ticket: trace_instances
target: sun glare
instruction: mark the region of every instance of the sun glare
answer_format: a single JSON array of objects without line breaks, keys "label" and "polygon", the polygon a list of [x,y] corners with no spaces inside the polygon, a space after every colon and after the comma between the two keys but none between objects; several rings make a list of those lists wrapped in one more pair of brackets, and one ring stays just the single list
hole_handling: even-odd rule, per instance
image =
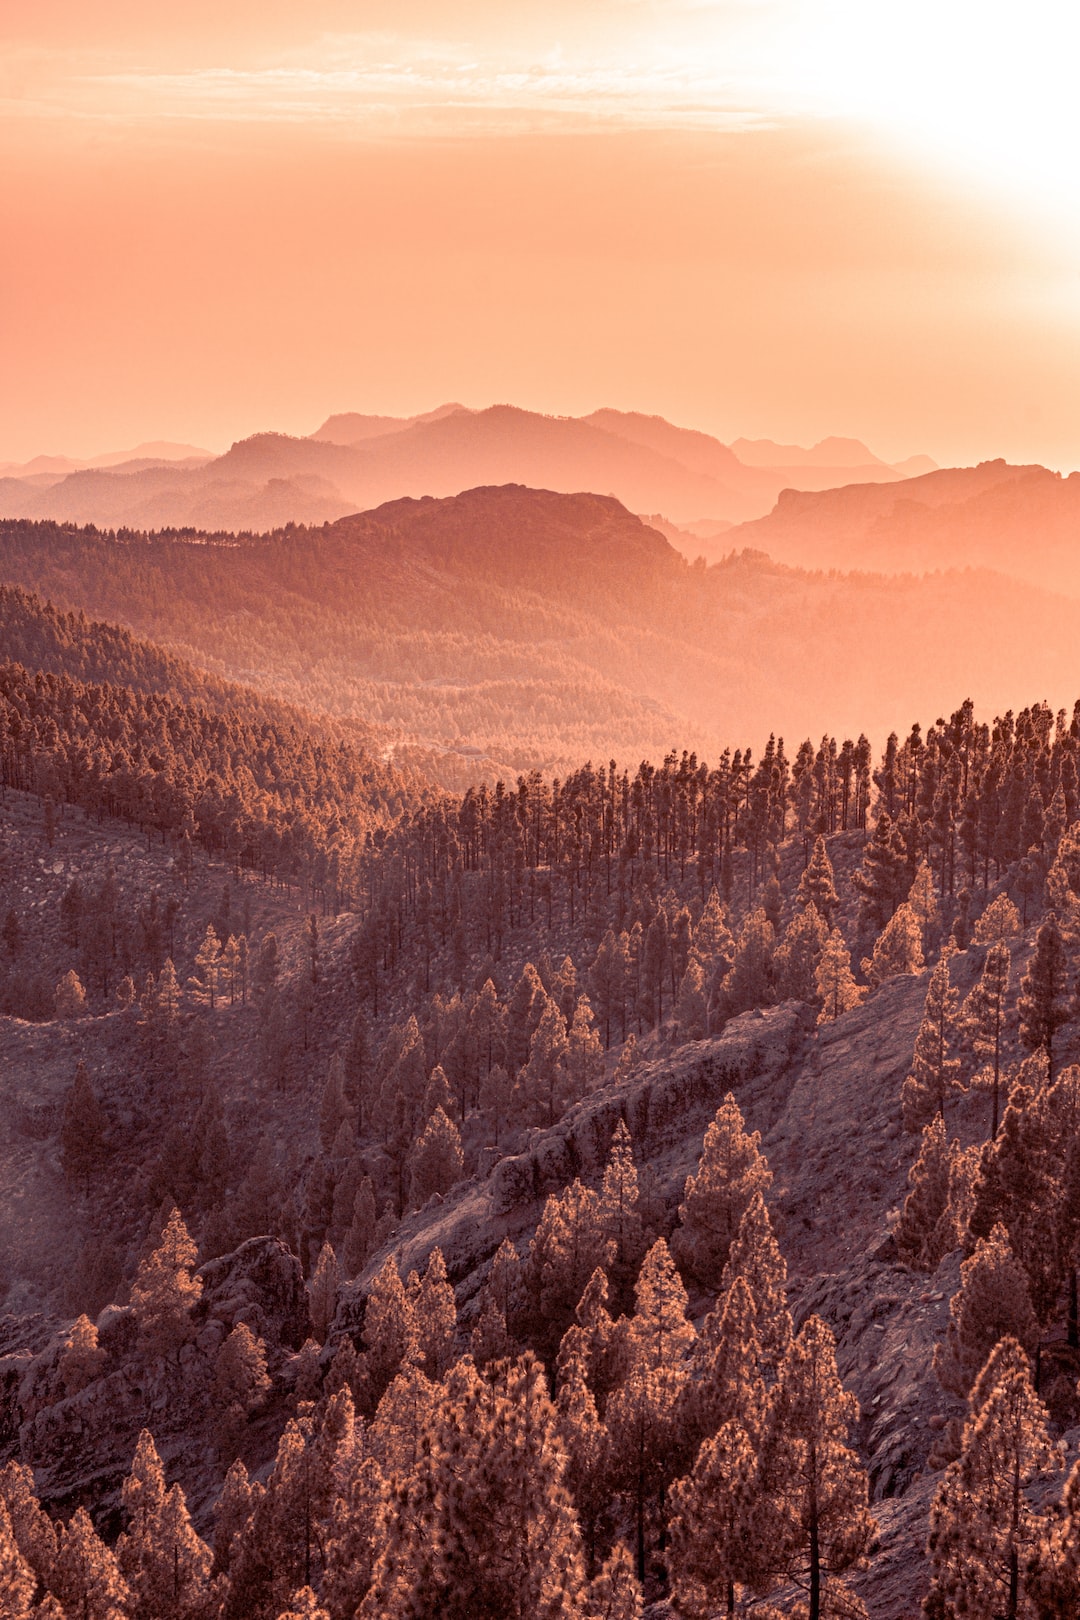
[{"label": "sun glare", "polygon": [[866,4],[861,0],[831,0],[800,17],[784,35],[775,88],[794,110],[853,117],[876,126],[920,155],[943,166],[960,168],[984,184],[1020,192],[1030,200],[1063,207],[1080,202],[1080,102],[1075,93],[1075,65],[1080,37],[1080,12],[1045,0],[1024,6],[976,4],[973,0],[912,0],[905,6]]}]

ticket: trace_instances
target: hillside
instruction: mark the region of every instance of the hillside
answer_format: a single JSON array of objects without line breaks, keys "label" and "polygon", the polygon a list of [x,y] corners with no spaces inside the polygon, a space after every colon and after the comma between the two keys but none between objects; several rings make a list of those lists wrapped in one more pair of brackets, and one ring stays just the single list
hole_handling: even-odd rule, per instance
[{"label": "hillside", "polygon": [[770,516],[737,526],[726,536],[734,546],[757,546],[776,559],[799,567],[873,570],[886,573],[919,572],[936,568],[987,568],[1074,596],[1080,589],[1080,473],[1064,477],[1037,466],[1011,466],[998,459],[973,468],[941,470],[906,479],[901,489],[864,483],[816,494],[784,491]]},{"label": "hillside", "polygon": [[760,747],[771,729],[790,739],[813,734],[824,702],[842,733],[899,728],[913,712],[932,719],[943,681],[967,686],[981,714],[1006,708],[1019,681],[1050,695],[1069,691],[1072,608],[1064,599],[992,573],[951,572],[926,577],[809,573],[746,551],[709,568],[697,567],[610,497],[561,495],[512,486],[474,490],[446,500],[400,501],[316,530],[283,530],[257,540],[221,536],[120,534],[13,523],[0,523],[0,578],[39,592],[59,606],[120,624],[217,674],[302,706],[387,730],[402,762],[428,760],[449,785],[531,768],[564,770],[582,759],[662,757],[673,745],[714,752],[725,736]]},{"label": "hillside", "polygon": [[[198,1561],[201,1534],[218,1547],[219,1594],[237,1620],[277,1620],[300,1582],[345,1620],[370,1586],[376,1616],[398,1489],[423,1482],[424,1437],[466,1410],[469,1389],[512,1423],[523,1352],[540,1356],[529,1407],[574,1509],[559,1535],[590,1575],[621,1539],[656,1616],[680,1616],[686,1554],[675,1528],[673,1482],[692,1469],[731,1355],[770,1415],[748,1444],[787,1449],[785,1397],[812,1343],[824,1381],[843,1378],[851,1408],[827,1438],[853,1493],[829,1587],[850,1613],[908,1620],[938,1567],[923,1557],[930,1504],[970,1437],[962,1389],[934,1363],[974,1294],[965,1253],[999,1269],[1000,1314],[969,1319],[959,1342],[978,1367],[1008,1330],[1036,1348],[1047,1435],[1075,1447],[1079,1414],[1068,1273],[1077,1256],[1071,1173],[1080,1023],[1064,1000],[1049,1036],[1025,1009],[1059,911],[1061,972],[1072,978],[1080,913],[1080,719],[1036,705],[981,724],[969,704],[906,740],[781,751],[595,770],[415,806],[361,848],[352,894],[319,890],[317,868],[283,877],[201,837],[190,850],[184,815],[144,833],[126,803],[89,803],[80,762],[105,760],[128,782],[129,716],[145,715],[147,801],[165,805],[177,777],[166,743],[192,724],[105,683],[77,695],[30,671],[0,692],[4,764],[36,762],[41,781],[4,779],[0,841],[0,1123],[0,1466],[0,1492],[42,1587],[80,1594],[70,1563],[47,1558],[27,1488],[61,1521],[85,1506],[94,1558],[132,1518],[127,1477],[144,1428],[187,1502],[183,1544]],[[271,769],[309,819],[326,808],[326,769],[286,758],[283,738],[224,724],[206,740],[228,750],[232,812],[250,817]],[[1007,964],[1001,998],[1002,1131],[992,1145],[989,1083],[946,995],[940,1073],[928,1058],[942,983],[968,997],[995,949]],[[803,1558],[789,1533],[738,1578],[744,1610],[766,1594],[791,1615]],[[1031,1535],[1050,1535],[1042,1510],[1062,1492],[1062,1453],[1048,1451],[1030,1477]],[[944,1183],[917,1169],[921,1200],[903,1207],[916,1155],[932,1153],[939,1084],[951,1155]],[[826,962],[838,951],[863,981],[828,1000]],[[661,540],[644,532],[634,562],[646,577],[670,567]],[[586,1472],[557,1460],[585,1433],[606,1458]],[[791,1500],[784,1471],[760,1475],[760,1511]],[[455,1477],[479,1491],[470,1432],[465,1421]],[[461,540],[437,530],[427,540],[430,566],[447,566]],[[625,521],[604,502],[593,515],[601,553]],[[1037,1145],[1039,1176],[1023,1174],[1027,1144]],[[742,1290],[754,1315],[732,1329]],[[648,1418],[649,1470],[636,1464]]]}]

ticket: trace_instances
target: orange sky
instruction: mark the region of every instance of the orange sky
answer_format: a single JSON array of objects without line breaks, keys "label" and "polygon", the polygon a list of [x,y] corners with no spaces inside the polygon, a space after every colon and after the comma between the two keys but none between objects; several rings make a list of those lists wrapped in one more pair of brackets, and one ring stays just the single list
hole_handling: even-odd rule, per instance
[{"label": "orange sky", "polygon": [[252,2],[9,0],[0,14],[0,376],[0,460],[61,451],[86,455],[153,437],[219,446],[262,427],[309,432],[332,410],[420,411],[451,397],[476,406],[499,400],[575,415],[603,404],[647,410],[719,433],[810,442],[829,433],[857,434],[887,457],[927,451],[943,462],[996,455],[1080,466],[1080,186],[1071,173],[1080,135],[1066,76],[1075,40],[1060,37],[1061,7],[950,4],[775,0],[546,0]]}]

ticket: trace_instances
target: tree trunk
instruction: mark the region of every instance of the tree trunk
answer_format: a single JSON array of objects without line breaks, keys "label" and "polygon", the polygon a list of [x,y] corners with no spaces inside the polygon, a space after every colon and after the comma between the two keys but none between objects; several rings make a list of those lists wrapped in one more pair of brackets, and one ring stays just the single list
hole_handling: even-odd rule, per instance
[{"label": "tree trunk", "polygon": [[816,1514],[811,1518],[810,1531],[810,1556],[808,1620],[820,1620],[820,1588],[821,1584],[819,1532]]}]

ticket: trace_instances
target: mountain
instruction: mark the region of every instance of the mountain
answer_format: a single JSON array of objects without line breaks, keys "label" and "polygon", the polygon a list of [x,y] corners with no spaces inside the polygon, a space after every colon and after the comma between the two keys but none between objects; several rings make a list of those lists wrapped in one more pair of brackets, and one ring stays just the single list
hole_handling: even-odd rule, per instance
[{"label": "mountain", "polygon": [[[893,469],[818,465],[801,468],[745,466],[729,448],[705,433],[679,428],[659,417],[604,409],[584,418],[554,417],[499,404],[480,411],[449,404],[411,419],[343,414],[328,419],[310,439],[263,432],[236,443],[223,455],[199,465],[134,457],[114,467],[62,472],[54,467],[40,470],[41,485],[0,477],[0,515],[145,528],[180,527],[261,531],[290,522],[321,523],[404,496],[448,496],[479,485],[516,483],[568,493],[584,491],[612,494],[633,510],[658,511],[677,524],[704,518],[738,523],[767,514],[786,485],[818,489],[872,476],[899,478]],[[834,442],[846,454],[846,440]]]},{"label": "mountain", "polygon": [[353,412],[331,415],[310,437],[314,439],[345,446],[367,439],[402,431],[414,425],[438,420],[445,416],[465,411],[466,407],[456,403],[448,403],[429,412],[403,418],[378,415],[366,415]]},{"label": "mountain", "polygon": [[819,493],[784,491],[769,516],[733,528],[725,538],[730,545],[759,547],[775,559],[808,568],[864,569],[893,573],[946,568],[989,568],[1039,586],[1080,595],[1080,472],[1065,477],[1039,466],[1014,466],[997,459],[972,468],[939,470],[906,480],[901,487],[865,484]]},{"label": "mountain", "polygon": [[434,771],[447,783],[538,768],[560,771],[585,758],[661,758],[675,743],[705,752],[731,736],[759,748],[772,728],[790,740],[812,734],[824,704],[840,734],[899,727],[912,712],[934,717],[943,683],[967,690],[982,713],[1006,708],[1019,685],[1064,699],[1072,683],[1072,601],[998,572],[960,568],[931,574],[833,573],[795,568],[723,537],[724,561],[695,564],[611,497],[560,494],[512,485],[474,489],[454,497],[398,500],[323,528],[280,530],[258,540],[200,534],[120,536],[27,523],[0,522],[0,578],[39,592],[61,606],[121,624],[217,674],[320,712],[387,729],[401,761],[444,760]]},{"label": "mountain", "polygon": [[822,440],[809,449],[800,446],[779,444],[769,439],[752,440],[740,438],[732,442],[731,450],[745,465],[760,467],[872,467],[888,471],[892,470],[859,440],[833,436]]},{"label": "mountain", "polygon": [[192,445],[156,440],[141,443],[130,450],[109,452],[81,460],[65,456],[38,456],[25,463],[0,463],[0,475],[19,477],[53,474],[59,477],[81,468],[115,468],[132,464],[153,465],[176,463],[190,466],[204,463],[213,459],[213,452]]}]

